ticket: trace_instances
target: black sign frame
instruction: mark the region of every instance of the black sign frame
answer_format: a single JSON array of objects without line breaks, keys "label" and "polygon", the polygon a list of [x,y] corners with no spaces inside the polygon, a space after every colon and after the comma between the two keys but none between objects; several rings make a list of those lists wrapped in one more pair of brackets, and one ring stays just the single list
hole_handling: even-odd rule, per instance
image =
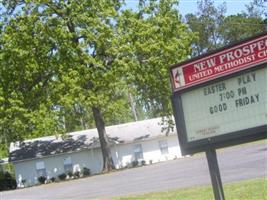
[{"label": "black sign frame", "polygon": [[208,85],[212,84],[234,77],[263,68],[267,68],[267,63],[263,63],[265,64],[258,65],[254,67],[247,69],[213,80],[188,88],[178,91],[174,92],[171,98],[172,100],[172,104],[176,126],[179,142],[181,149],[182,155],[193,154],[199,152],[206,151],[211,148],[221,148],[240,144],[254,141],[263,139],[267,139],[267,121],[265,125],[237,131],[223,134],[221,135],[209,137],[202,139],[188,142],[187,138],[185,121],[184,119],[184,115],[181,98],[182,94],[195,89],[202,88]]}]

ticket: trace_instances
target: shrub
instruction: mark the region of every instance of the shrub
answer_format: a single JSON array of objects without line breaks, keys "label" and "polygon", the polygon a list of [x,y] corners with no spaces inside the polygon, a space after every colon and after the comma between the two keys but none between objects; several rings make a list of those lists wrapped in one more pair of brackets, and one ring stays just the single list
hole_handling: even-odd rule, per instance
[{"label": "shrub", "polygon": [[132,167],[134,167],[138,166],[138,162],[139,161],[135,160],[133,161],[132,162]]},{"label": "shrub", "polygon": [[52,182],[55,182],[56,178],[54,177],[50,178],[51,183]]},{"label": "shrub", "polygon": [[142,166],[146,165],[146,161],[144,160],[142,160],[141,163]]},{"label": "shrub", "polygon": [[26,187],[26,184],[27,180],[26,179],[22,179],[21,182],[21,187]]},{"label": "shrub", "polygon": [[83,176],[90,176],[91,172],[90,173],[90,169],[86,168],[85,166],[82,171]]},{"label": "shrub", "polygon": [[17,184],[15,179],[13,178],[9,172],[0,172],[0,191],[5,190],[15,189],[17,188]]},{"label": "shrub", "polygon": [[80,176],[80,172],[79,171],[75,171],[74,174],[74,175],[75,178],[79,178]]},{"label": "shrub", "polygon": [[21,181],[23,185],[25,185],[27,181],[28,180],[24,179]]},{"label": "shrub", "polygon": [[64,173],[60,174],[59,173],[58,178],[61,180],[65,180],[67,175]]},{"label": "shrub", "polygon": [[40,176],[39,178],[38,176],[38,181],[40,184],[44,184],[46,180],[46,177],[44,176]]},{"label": "shrub", "polygon": [[74,172],[70,171],[66,174],[70,177],[69,178],[73,177],[73,173]]}]

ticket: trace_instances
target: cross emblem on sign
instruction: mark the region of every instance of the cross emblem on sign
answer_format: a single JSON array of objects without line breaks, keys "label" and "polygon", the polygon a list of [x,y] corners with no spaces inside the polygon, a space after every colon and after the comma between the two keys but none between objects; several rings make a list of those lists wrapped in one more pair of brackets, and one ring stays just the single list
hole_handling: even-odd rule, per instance
[{"label": "cross emblem on sign", "polygon": [[182,75],[177,68],[175,75],[174,76],[174,80],[176,87],[180,87],[181,85],[181,75]]}]

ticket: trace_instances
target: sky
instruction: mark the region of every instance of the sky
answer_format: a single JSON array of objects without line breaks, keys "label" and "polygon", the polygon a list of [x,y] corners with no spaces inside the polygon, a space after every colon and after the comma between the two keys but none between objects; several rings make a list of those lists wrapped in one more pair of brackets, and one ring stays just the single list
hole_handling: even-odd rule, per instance
[{"label": "sky", "polygon": [[[253,1],[249,0],[214,0],[215,4],[215,5],[219,5],[223,3],[224,2],[226,2],[227,9],[226,12],[227,15],[231,15],[234,14],[239,13],[246,10],[246,9],[245,5],[250,3],[251,2]],[[180,2],[179,9],[182,15],[184,15],[188,13],[196,12],[197,10],[197,0],[180,0]]]},{"label": "sky", "polygon": [[[226,2],[227,7],[227,11],[226,15],[230,15],[239,13],[246,10],[245,4],[246,5],[253,1],[251,0],[214,0],[215,4],[215,5],[219,5],[223,3],[224,2]],[[179,10],[180,12],[183,16],[188,13],[195,13],[197,10],[197,1],[199,0],[180,0]],[[127,7],[133,7],[137,5],[138,1],[139,0],[125,0],[127,5]]]}]

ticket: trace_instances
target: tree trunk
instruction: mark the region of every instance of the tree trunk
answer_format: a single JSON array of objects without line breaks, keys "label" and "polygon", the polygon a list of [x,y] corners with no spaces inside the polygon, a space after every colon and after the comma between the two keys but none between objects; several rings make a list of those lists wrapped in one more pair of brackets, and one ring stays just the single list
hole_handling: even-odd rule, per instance
[{"label": "tree trunk", "polygon": [[128,91],[128,96],[130,103],[133,116],[135,121],[138,121],[138,119],[135,106],[134,101],[132,95],[130,91]]},{"label": "tree trunk", "polygon": [[99,139],[101,147],[103,159],[103,170],[101,171],[106,172],[110,171],[113,169],[115,169],[115,167],[112,159],[110,147],[107,135],[106,136],[105,124],[101,113],[98,107],[92,107],[93,114],[97,130],[98,130]]}]

